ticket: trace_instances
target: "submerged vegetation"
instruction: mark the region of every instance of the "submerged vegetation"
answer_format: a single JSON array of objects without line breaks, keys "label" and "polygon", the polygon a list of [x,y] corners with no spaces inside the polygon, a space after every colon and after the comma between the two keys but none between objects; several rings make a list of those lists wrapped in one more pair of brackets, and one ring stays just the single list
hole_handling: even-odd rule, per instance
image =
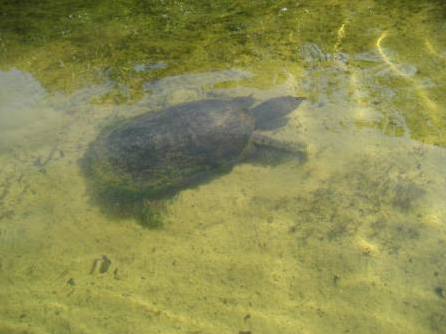
[{"label": "submerged vegetation", "polygon": [[[0,67],[5,68],[16,67],[31,73],[52,91],[73,91],[90,83],[112,80],[116,83],[115,89],[97,102],[121,103],[127,101],[137,101],[141,96],[144,83],[180,73],[236,68],[248,69],[257,76],[246,83],[252,86],[268,87],[292,74],[301,79],[304,70],[301,52],[304,43],[314,43],[326,53],[352,55],[375,51],[394,75],[384,83],[391,89],[405,90],[406,94],[399,94],[392,104],[383,108],[384,118],[376,125],[388,131],[390,127],[395,129],[395,134],[401,134],[389,109],[404,110],[404,117],[416,139],[435,144],[446,145],[446,137],[441,130],[446,124],[445,116],[439,111],[446,105],[441,88],[446,79],[444,72],[437,70],[445,66],[446,56],[441,46],[446,44],[445,29],[446,5],[441,1],[407,1],[403,3],[383,1],[304,1],[216,1],[204,3],[200,1],[147,1],[135,0],[105,1],[42,1],[36,2],[7,0],[0,3]],[[363,61],[348,63],[351,74],[369,64]],[[399,64],[413,66],[408,74]],[[413,26],[423,27],[414,30]]]}]

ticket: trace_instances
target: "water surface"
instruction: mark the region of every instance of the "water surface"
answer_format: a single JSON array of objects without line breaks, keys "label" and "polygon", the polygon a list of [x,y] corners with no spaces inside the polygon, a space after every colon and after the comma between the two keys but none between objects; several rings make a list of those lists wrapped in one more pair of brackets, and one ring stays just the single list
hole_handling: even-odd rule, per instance
[{"label": "water surface", "polygon": [[[442,1],[300,1],[215,1],[204,5],[202,1],[42,1],[3,1],[0,7],[0,247],[0,333],[393,333],[446,333],[446,100],[444,96],[446,75],[446,8]],[[163,228],[146,229],[133,218],[113,219],[93,202],[79,162],[102,128],[138,114],[154,111],[179,103],[215,97],[252,96],[259,100],[289,94],[308,98],[291,116],[286,128],[267,134],[292,146],[306,145],[307,161],[292,160],[272,166],[241,163],[228,174],[177,195],[165,202]]]}]

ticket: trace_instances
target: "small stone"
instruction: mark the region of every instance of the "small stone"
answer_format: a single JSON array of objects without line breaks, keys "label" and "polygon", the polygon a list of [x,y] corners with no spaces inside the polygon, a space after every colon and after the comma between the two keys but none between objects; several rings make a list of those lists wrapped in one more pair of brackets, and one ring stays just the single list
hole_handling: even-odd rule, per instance
[{"label": "small stone", "polygon": [[99,273],[102,273],[100,274],[106,273],[109,269],[112,263],[110,259],[105,255],[104,256],[103,254],[102,259],[99,269]]},{"label": "small stone", "polygon": [[436,295],[441,298],[446,298],[446,292],[444,288],[440,287],[435,287],[434,292],[435,290]]}]

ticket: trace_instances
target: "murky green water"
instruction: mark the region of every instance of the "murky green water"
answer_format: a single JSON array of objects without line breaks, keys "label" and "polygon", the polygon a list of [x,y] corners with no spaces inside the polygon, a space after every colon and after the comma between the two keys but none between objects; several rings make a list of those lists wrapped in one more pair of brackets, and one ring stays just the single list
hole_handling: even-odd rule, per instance
[{"label": "murky green water", "polygon": [[[318,0],[308,1],[118,1],[48,0],[39,2],[3,0],[0,5],[0,331],[4,333],[204,333],[307,333],[446,333],[446,61],[446,8],[443,1]],[[92,201],[90,189],[78,163],[101,129],[133,116],[188,101],[249,95],[262,101],[282,94],[307,97],[281,130],[264,134],[295,147],[306,146],[307,161],[291,160],[268,166],[240,162],[231,172],[192,189],[186,189],[164,203],[162,229],[145,229],[132,217],[118,219]]]}]

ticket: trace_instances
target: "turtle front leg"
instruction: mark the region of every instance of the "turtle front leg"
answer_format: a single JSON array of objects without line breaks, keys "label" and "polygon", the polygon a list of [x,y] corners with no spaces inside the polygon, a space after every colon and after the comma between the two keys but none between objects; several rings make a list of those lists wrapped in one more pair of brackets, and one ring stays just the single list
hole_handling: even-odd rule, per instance
[{"label": "turtle front leg", "polygon": [[307,150],[307,145],[303,143],[291,143],[278,140],[254,131],[251,137],[251,148],[249,151],[248,160],[263,164],[274,165],[282,162],[285,160],[296,160],[301,162],[306,160]]},{"label": "turtle front leg", "polygon": [[306,153],[307,149],[307,145],[303,143],[289,143],[278,140],[270,137],[261,133],[255,131],[252,135],[251,140],[254,145],[258,147],[267,147],[291,153]]}]

